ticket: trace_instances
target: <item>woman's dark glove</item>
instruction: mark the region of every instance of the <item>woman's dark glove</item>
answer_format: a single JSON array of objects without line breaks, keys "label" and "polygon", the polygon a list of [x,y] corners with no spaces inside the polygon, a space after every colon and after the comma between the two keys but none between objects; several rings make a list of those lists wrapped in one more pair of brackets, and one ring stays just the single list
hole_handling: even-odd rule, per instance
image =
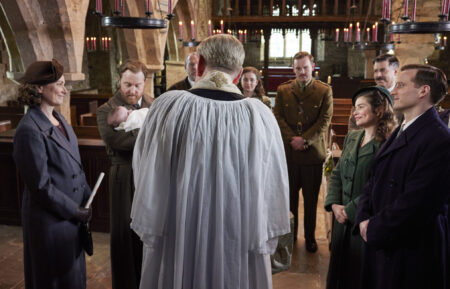
[{"label": "woman's dark glove", "polygon": [[79,207],[76,213],[75,214],[74,219],[84,224],[85,223],[89,222],[92,216],[92,208],[90,207],[87,209],[83,207]]}]

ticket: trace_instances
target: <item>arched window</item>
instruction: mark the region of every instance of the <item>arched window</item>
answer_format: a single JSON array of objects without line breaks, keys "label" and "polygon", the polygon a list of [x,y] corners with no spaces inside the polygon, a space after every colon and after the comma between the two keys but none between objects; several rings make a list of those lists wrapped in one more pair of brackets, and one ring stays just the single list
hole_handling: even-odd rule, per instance
[{"label": "arched window", "polygon": [[[280,29],[272,29],[271,33],[269,49],[269,58],[290,58],[298,52],[301,51],[311,52],[311,40],[308,29],[301,30],[289,29],[285,30],[285,35],[283,35],[283,31]],[[264,43],[264,39],[262,39],[262,43]]]}]

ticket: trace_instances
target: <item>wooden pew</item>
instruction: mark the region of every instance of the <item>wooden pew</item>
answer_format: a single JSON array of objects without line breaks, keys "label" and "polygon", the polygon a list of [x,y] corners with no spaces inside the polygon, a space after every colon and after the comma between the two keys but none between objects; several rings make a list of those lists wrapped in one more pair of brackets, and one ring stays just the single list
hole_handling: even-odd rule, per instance
[{"label": "wooden pew", "polygon": [[16,128],[19,122],[23,116],[24,114],[24,107],[16,107],[4,106],[0,106],[0,121],[7,120],[11,121],[11,128]]},{"label": "wooden pew", "polygon": [[0,132],[6,131],[12,129],[11,125],[11,121],[9,120],[4,120],[0,121]]}]

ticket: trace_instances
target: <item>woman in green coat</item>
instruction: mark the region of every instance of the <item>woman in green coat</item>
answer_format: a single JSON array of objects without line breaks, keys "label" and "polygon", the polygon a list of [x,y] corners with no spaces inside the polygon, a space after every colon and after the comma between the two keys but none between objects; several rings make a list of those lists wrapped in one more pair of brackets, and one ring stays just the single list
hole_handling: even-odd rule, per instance
[{"label": "woman in green coat", "polygon": [[333,211],[334,219],[331,243],[331,252],[327,283],[327,289],[336,288],[345,289],[360,288],[360,282],[362,255],[364,243],[360,235],[352,235],[351,233],[359,198],[369,174],[374,156],[382,144],[389,136],[396,124],[392,108],[393,104],[393,99],[389,92],[382,87],[374,86],[361,89],[353,96],[354,116],[358,127],[362,129],[349,132],[345,139],[341,157],[330,177],[328,192],[325,203],[325,210]]}]

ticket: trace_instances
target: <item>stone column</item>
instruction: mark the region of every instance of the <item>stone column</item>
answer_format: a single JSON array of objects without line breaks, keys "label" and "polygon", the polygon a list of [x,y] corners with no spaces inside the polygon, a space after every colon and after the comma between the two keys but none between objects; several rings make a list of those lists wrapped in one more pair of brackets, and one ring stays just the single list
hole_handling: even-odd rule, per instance
[{"label": "stone column", "polygon": [[364,51],[365,63],[365,67],[364,78],[367,79],[373,79],[374,77],[373,65],[373,61],[376,56],[376,50],[366,50]]}]

